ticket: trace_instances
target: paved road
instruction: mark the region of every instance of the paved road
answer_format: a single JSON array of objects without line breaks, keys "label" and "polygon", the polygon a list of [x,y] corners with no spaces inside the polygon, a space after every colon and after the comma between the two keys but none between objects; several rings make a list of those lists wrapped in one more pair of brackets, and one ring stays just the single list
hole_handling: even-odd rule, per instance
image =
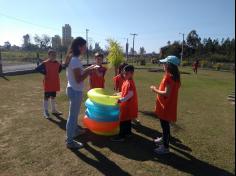
[{"label": "paved road", "polygon": [[28,70],[32,70],[36,68],[36,64],[23,64],[21,65],[9,65],[11,66],[7,65],[9,66],[3,66],[3,71],[4,73],[18,71]]},{"label": "paved road", "polygon": [[[31,70],[35,69],[37,65],[34,63],[33,64],[31,63],[28,64],[24,63],[25,64],[12,65],[8,65],[4,66],[3,64],[3,72],[5,73],[17,71]],[[83,60],[82,63],[85,64],[88,62],[85,60]]]}]

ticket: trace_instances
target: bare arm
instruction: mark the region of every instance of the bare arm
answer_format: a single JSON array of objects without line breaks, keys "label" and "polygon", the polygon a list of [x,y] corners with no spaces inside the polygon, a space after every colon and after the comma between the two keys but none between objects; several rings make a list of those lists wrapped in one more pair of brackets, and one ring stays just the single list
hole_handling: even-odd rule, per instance
[{"label": "bare arm", "polygon": [[119,101],[123,103],[124,102],[128,101],[130,99],[134,96],[134,92],[133,91],[129,91],[127,95],[124,97],[119,99]]},{"label": "bare arm", "polygon": [[94,69],[94,66],[89,66],[91,67],[88,67],[82,71],[80,68],[74,69],[73,72],[74,70],[74,75],[77,82],[78,83],[80,83],[84,81],[88,76],[90,72],[90,71]]},{"label": "bare arm", "polygon": [[166,86],[164,91],[160,91],[160,90],[155,87],[157,86],[152,86],[150,87],[153,92],[161,96],[166,96],[167,98],[170,94],[171,90],[170,85],[168,85]]}]

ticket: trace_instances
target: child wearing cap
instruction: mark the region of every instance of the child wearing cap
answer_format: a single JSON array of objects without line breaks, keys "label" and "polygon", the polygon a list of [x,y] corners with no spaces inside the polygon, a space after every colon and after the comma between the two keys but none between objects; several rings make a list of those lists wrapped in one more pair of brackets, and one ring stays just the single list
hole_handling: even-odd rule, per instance
[{"label": "child wearing cap", "polygon": [[168,56],[167,58],[160,61],[160,62],[164,64],[164,69],[165,73],[163,78],[158,89],[155,85],[150,87],[153,92],[157,94],[156,107],[156,111],[155,109],[156,115],[159,119],[160,118],[161,125],[163,132],[163,136],[164,137],[155,139],[154,142],[159,147],[155,149],[155,153],[160,154],[165,154],[169,153],[170,133],[170,122],[176,122],[177,118],[177,110],[178,92],[181,84],[180,79],[180,73],[178,67],[180,63],[180,61],[177,57],[173,56]]},{"label": "child wearing cap", "polygon": [[48,108],[49,104],[49,100],[51,100],[51,106],[52,114],[55,115],[62,115],[62,113],[56,110],[56,101],[55,103],[56,94],[59,90],[60,92],[60,81],[59,74],[62,70],[62,66],[56,59],[56,51],[55,51],[51,49],[48,52],[48,59],[46,60],[36,68],[37,69],[35,70],[44,75],[43,86],[44,84],[44,93],[43,110],[43,114],[46,119],[50,118],[50,116]]},{"label": "child wearing cap", "polygon": [[96,66],[97,64],[98,69],[97,69],[93,71],[89,74],[89,79],[90,89],[97,88],[104,88],[105,86],[105,77],[104,79],[107,70],[106,68],[102,66],[104,55],[100,53],[96,53],[95,56]]},{"label": "child wearing cap", "polygon": [[126,137],[130,137],[132,136],[131,125],[132,120],[136,119],[138,115],[138,98],[135,83],[133,79],[134,71],[134,67],[131,65],[127,65],[126,67],[125,65],[123,72],[125,80],[122,86],[121,93],[121,97],[118,101],[118,102],[120,105],[120,130],[119,135],[113,138],[112,141],[121,142],[123,142],[124,141]]}]

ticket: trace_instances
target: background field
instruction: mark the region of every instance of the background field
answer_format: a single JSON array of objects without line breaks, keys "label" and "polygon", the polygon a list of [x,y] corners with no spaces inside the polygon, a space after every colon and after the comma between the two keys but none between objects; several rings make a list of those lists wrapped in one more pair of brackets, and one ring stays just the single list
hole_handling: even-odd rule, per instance
[{"label": "background field", "polygon": [[[173,137],[171,147],[172,152],[169,156],[161,157],[156,156],[153,152],[154,147],[152,141],[154,137],[160,136],[161,129],[158,121],[151,113],[155,104],[155,97],[149,89],[150,84],[157,84],[162,77],[162,73],[151,73],[144,69],[136,70],[135,78],[139,95],[139,117],[142,123],[140,126],[134,126],[134,138],[124,143],[120,144],[110,142],[108,138],[99,137],[89,133],[79,139],[86,144],[85,148],[78,152],[73,152],[65,148],[65,126],[68,110],[68,102],[65,94],[66,80],[64,71],[61,75],[62,90],[58,96],[58,106],[64,113],[63,117],[58,119],[46,120],[42,117],[41,101],[42,97],[42,76],[38,74],[27,75],[23,76],[9,77],[9,81],[0,78],[0,164],[0,175],[4,176],[41,175],[49,176],[52,175],[79,175],[98,176],[102,175],[113,176],[127,176],[131,175],[140,176],[178,176],[182,175],[207,176],[226,176],[235,174],[235,107],[227,101],[227,97],[235,88],[235,76],[231,73],[225,73],[213,71],[200,71],[200,75],[186,74],[182,75],[182,85],[179,100],[179,105],[178,122],[172,125],[172,133]],[[106,86],[111,92],[112,88],[112,82],[113,70],[109,70],[106,79]],[[83,106],[80,118],[82,118],[84,110]],[[186,69],[183,71],[192,72]]]}]

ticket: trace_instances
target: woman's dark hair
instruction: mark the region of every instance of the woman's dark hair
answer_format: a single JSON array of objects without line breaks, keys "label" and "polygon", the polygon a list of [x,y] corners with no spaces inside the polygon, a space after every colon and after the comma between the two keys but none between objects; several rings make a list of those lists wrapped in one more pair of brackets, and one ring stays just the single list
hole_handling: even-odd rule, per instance
[{"label": "woman's dark hair", "polygon": [[123,72],[129,72],[133,73],[134,71],[134,66],[132,65],[126,65],[123,70],[125,71]]},{"label": "woman's dark hair", "polygon": [[86,40],[81,37],[79,37],[75,38],[72,42],[71,45],[68,50],[66,55],[65,64],[67,65],[69,64],[72,57],[75,56],[77,57],[80,56],[81,53],[80,52],[79,47],[82,47],[87,44]]},{"label": "woman's dark hair", "polygon": [[124,68],[124,67],[128,65],[127,63],[122,63],[119,67],[119,74],[121,74]]},{"label": "woman's dark hair", "polygon": [[171,75],[172,79],[176,82],[181,82],[180,73],[178,68],[179,67],[175,65],[170,63],[165,64],[167,65],[167,72]]}]

